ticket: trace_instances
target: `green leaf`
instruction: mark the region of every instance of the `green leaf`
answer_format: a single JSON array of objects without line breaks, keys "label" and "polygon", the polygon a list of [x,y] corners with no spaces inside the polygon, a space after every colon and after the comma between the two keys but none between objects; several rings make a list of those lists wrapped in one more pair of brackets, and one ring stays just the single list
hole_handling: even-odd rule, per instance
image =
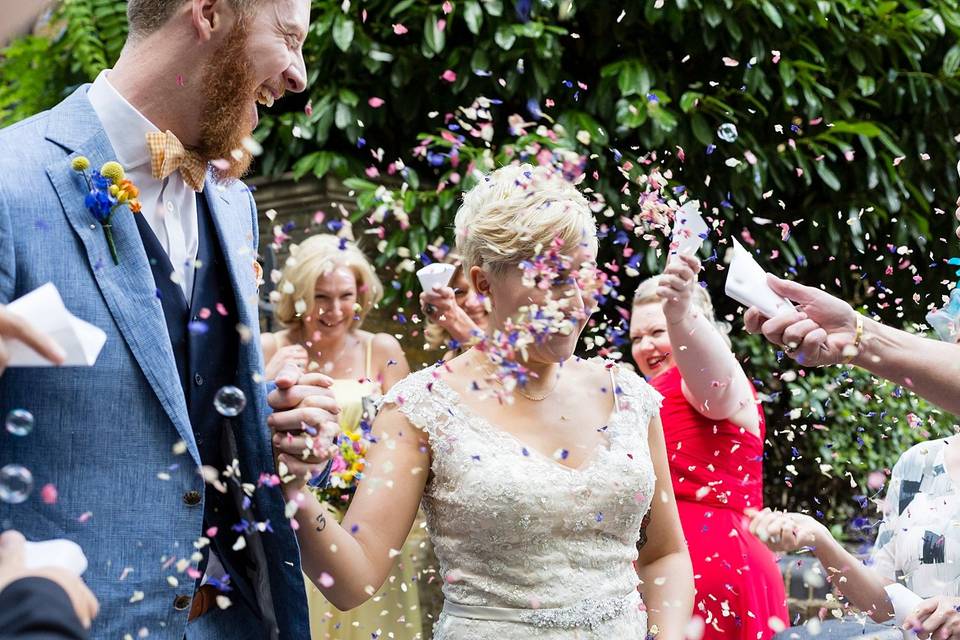
[{"label": "green leaf", "polygon": [[349,49],[354,37],[354,22],[345,16],[341,15],[336,18],[333,28],[332,35],[335,44],[341,51],[345,52]]},{"label": "green leaf", "polygon": [[954,44],[947,52],[944,58],[943,65],[943,73],[946,75],[951,77],[957,75],[958,68],[960,68],[960,45]]},{"label": "green leaf", "polygon": [[351,177],[345,179],[343,182],[344,186],[348,189],[360,192],[365,191],[375,191],[378,187],[378,185],[369,181],[359,178]]},{"label": "green leaf", "polygon": [[394,18],[404,12],[412,6],[418,0],[403,0],[395,4],[389,13],[389,17]]},{"label": "green leaf", "polygon": [[703,94],[695,91],[688,91],[681,95],[679,104],[682,111],[686,113],[689,113],[697,107],[698,101],[703,98]]},{"label": "green leaf", "polygon": [[503,25],[498,28],[494,35],[494,40],[498,46],[505,50],[510,50],[515,42],[516,40],[516,35],[511,25]]},{"label": "green leaf", "polygon": [[839,191],[841,187],[841,183],[835,174],[826,165],[824,161],[815,162],[815,168],[818,175],[828,187],[835,191]]},{"label": "green leaf", "polygon": [[764,0],[762,7],[763,12],[778,29],[783,29],[783,20],[777,8],[768,0]]},{"label": "green leaf", "polygon": [[426,44],[432,52],[438,54],[442,52],[445,46],[445,33],[439,27],[439,22],[436,14],[432,13],[426,17],[424,25],[424,39]]},{"label": "green leaf", "polygon": [[866,97],[873,95],[876,91],[876,82],[872,77],[866,76],[859,76],[857,80],[857,86],[861,96]]},{"label": "green leaf", "polygon": [[479,34],[483,20],[483,12],[479,3],[475,0],[467,0],[464,6],[464,11],[463,15],[469,31],[475,35]]},{"label": "green leaf", "polygon": [[489,15],[495,17],[500,17],[503,13],[503,5],[502,0],[482,0],[484,8]]},{"label": "green leaf", "polygon": [[300,180],[307,173],[311,171],[320,153],[321,152],[313,152],[299,159],[293,166],[292,171],[294,180]]},{"label": "green leaf", "polygon": [[319,179],[323,178],[330,170],[333,165],[336,158],[336,154],[326,151],[322,151],[317,154],[317,158],[312,170],[314,175]]},{"label": "green leaf", "polygon": [[439,206],[435,205],[427,208],[423,215],[422,222],[427,230],[432,231],[438,227],[441,217],[441,210]]}]

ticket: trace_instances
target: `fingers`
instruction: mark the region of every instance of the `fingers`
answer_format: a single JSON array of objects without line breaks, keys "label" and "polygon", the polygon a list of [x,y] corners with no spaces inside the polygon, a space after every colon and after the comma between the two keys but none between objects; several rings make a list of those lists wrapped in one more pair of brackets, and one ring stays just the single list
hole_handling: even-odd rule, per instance
[{"label": "fingers", "polygon": [[[332,381],[327,375],[314,373],[306,374],[298,373],[296,382],[292,385],[285,387],[280,387],[278,381],[278,388],[270,393],[267,399],[269,406],[275,411],[281,411],[297,407],[308,397],[317,396],[330,398],[330,406],[336,408],[333,392],[328,389],[332,385]],[[322,406],[315,403],[313,406]]]},{"label": "fingers", "polygon": [[762,333],[767,340],[777,345],[784,345],[783,333],[791,326],[806,319],[806,315],[800,312],[789,312],[780,314],[773,318],[767,319],[760,327]]},{"label": "fingers", "polygon": [[751,307],[744,313],[744,326],[748,333],[756,335],[761,333],[761,327],[768,319],[756,307]]},{"label": "fingers", "polygon": [[25,560],[25,538],[19,531],[13,530],[9,530],[0,534],[0,566],[7,567],[22,567]]},{"label": "fingers", "polygon": [[699,270],[699,261],[694,264],[688,262],[685,256],[681,256],[677,259],[672,259],[663,271],[663,275],[670,275],[678,277],[685,282],[689,282],[697,277],[696,275]]},{"label": "fingers", "polygon": [[278,373],[274,379],[277,386],[278,390],[286,390],[296,385],[302,373],[301,369],[294,363],[290,362],[286,362]]},{"label": "fingers", "polygon": [[338,424],[332,413],[324,409],[309,407],[302,407],[275,413],[268,417],[268,426],[275,432],[305,432],[309,435],[318,435],[322,433],[337,432]]},{"label": "fingers", "polygon": [[903,628],[907,630],[922,630],[922,623],[939,607],[939,598],[935,597],[923,601],[904,619]]},{"label": "fingers", "polygon": [[3,309],[0,309],[0,337],[19,340],[46,359],[54,364],[59,365],[65,361],[66,354],[60,346],[50,337],[37,331],[24,319]]},{"label": "fingers", "polygon": [[811,364],[817,362],[828,338],[827,332],[823,329],[818,327],[805,336],[796,353],[792,355],[800,364]]},{"label": "fingers", "polygon": [[802,305],[810,304],[816,301],[817,298],[823,295],[829,296],[830,295],[813,288],[791,281],[779,278],[771,274],[767,274],[767,280],[768,284],[775,293]]},{"label": "fingers", "polygon": [[783,332],[781,339],[784,346],[788,347],[792,351],[798,349],[806,336],[811,332],[819,328],[818,324],[808,318],[794,323],[787,327]]}]

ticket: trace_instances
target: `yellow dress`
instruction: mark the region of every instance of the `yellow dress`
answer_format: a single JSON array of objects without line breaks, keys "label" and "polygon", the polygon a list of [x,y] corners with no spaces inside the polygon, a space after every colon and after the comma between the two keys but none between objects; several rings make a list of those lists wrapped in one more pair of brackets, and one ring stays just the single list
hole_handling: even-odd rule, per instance
[{"label": "yellow dress", "polygon": [[[379,591],[363,605],[346,612],[341,612],[328,602],[308,578],[306,582],[312,640],[371,640],[371,638],[401,640],[421,640],[423,636],[417,577],[424,562],[426,536],[422,525],[423,519],[419,515],[389,577]],[[372,340],[368,340],[366,346],[366,377],[364,381],[348,379],[335,379],[332,388],[341,410],[339,422],[343,432],[358,430],[366,406],[380,394],[380,385],[370,379],[371,349]]]}]

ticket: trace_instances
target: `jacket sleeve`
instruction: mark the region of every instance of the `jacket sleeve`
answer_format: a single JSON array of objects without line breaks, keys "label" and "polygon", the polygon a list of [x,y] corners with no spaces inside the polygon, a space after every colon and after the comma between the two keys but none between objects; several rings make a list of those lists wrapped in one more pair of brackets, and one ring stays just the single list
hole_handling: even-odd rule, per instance
[{"label": "jacket sleeve", "polygon": [[16,286],[16,265],[14,241],[12,230],[11,215],[9,202],[5,197],[2,184],[0,184],[0,304],[7,304],[13,300]]},{"label": "jacket sleeve", "polygon": [[43,578],[24,578],[11,583],[0,594],[0,640],[87,640],[89,635],[82,625],[66,592],[53,581]]}]

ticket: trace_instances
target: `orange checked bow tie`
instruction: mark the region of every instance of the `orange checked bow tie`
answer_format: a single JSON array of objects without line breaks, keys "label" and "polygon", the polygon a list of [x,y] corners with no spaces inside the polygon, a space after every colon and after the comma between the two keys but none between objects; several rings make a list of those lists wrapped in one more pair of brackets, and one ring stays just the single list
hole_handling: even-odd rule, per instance
[{"label": "orange checked bow tie", "polygon": [[200,159],[195,153],[188,151],[171,131],[167,130],[165,133],[157,132],[146,133],[147,144],[150,152],[152,177],[158,180],[163,180],[179,169],[183,181],[196,192],[202,192],[206,175],[207,163]]}]

